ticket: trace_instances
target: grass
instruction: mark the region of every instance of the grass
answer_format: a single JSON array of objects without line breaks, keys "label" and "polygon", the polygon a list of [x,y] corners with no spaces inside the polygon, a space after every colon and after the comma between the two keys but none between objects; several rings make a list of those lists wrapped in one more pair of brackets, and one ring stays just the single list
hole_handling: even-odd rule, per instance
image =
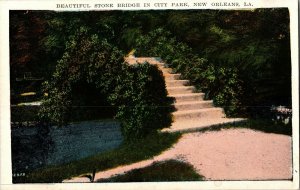
[{"label": "grass", "polygon": [[222,125],[217,127],[209,128],[202,130],[202,132],[208,131],[225,129],[234,128],[246,128],[264,132],[269,133],[281,134],[291,136],[292,134],[292,126],[291,124],[275,123],[269,119],[250,119],[244,122],[233,124],[228,124]]},{"label": "grass", "polygon": [[97,182],[149,182],[172,181],[201,181],[205,178],[204,177],[196,173],[192,165],[176,160],[166,160],[168,161],[154,163],[150,166],[144,168],[132,170],[127,173],[122,175],[118,175],[107,179],[98,180]]},{"label": "grass", "polygon": [[66,179],[83,174],[91,173],[95,170],[96,171],[101,171],[121,165],[124,165],[151,158],[172,146],[176,142],[177,142],[181,135],[178,133],[155,133],[157,134],[152,134],[143,139],[130,143],[124,143],[117,149],[102,153],[89,157],[76,161],[56,166],[50,166],[46,168],[39,169],[27,174],[26,173],[26,177],[18,178],[14,178],[13,181],[15,183],[57,183],[62,182],[62,180]]}]

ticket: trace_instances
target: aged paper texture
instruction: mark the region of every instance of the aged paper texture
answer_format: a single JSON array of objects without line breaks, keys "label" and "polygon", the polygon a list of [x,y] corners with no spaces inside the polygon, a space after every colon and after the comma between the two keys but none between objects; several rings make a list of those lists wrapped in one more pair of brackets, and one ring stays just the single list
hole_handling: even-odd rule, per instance
[{"label": "aged paper texture", "polygon": [[298,2],[294,0],[222,0],[218,1],[210,0],[165,1],[145,0],[130,1],[126,0],[27,1],[17,0],[1,0],[0,6],[0,189],[84,189],[88,188],[103,189],[299,189],[299,69]]}]

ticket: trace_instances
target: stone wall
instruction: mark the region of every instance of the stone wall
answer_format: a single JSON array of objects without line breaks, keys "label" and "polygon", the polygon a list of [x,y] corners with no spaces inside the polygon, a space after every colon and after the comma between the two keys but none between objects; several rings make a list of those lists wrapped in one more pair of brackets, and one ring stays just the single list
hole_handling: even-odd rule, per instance
[{"label": "stone wall", "polygon": [[13,173],[21,173],[45,166],[65,163],[99,153],[116,148],[122,143],[123,139],[120,128],[120,124],[115,121],[85,121],[87,122],[74,123],[64,127],[59,127],[55,126],[49,127],[42,126],[28,127],[12,127],[12,151]]}]

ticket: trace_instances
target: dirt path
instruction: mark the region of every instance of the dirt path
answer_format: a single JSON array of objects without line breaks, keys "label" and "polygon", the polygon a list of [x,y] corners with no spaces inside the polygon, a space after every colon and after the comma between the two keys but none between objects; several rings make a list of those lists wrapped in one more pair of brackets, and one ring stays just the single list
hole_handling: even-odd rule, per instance
[{"label": "dirt path", "polygon": [[203,133],[194,133],[185,135],[177,145],[170,151],[174,151],[183,155],[187,162],[191,163],[199,173],[205,176],[206,180],[257,180],[280,179],[291,179],[292,175],[292,160],[291,137],[283,135],[259,132],[248,129],[231,129],[227,130]]},{"label": "dirt path", "polygon": [[[120,166],[116,168],[97,173],[94,180],[108,178],[112,176],[125,173],[133,169],[142,168],[150,165],[154,162],[172,159],[178,159],[192,164],[198,173],[205,176],[206,180],[261,180],[284,179],[292,179],[292,160],[291,137],[283,135],[259,132],[248,129],[224,129],[220,131],[213,131],[202,133],[199,132],[184,134],[177,144],[170,149],[151,159],[125,166]],[[88,179],[80,178],[74,178],[63,182],[84,182]]]}]

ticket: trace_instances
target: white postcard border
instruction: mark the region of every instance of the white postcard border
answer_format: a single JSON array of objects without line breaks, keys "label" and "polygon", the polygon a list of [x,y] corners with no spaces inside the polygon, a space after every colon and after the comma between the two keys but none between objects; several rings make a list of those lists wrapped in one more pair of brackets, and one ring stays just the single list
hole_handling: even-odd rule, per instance
[{"label": "white postcard border", "polygon": [[[138,0],[134,1],[126,0],[111,1],[107,0],[96,1],[84,0],[55,1],[45,0],[38,1],[12,0],[5,0],[0,2],[0,57],[0,150],[0,189],[40,189],[41,187],[49,189],[84,189],[89,188],[106,189],[110,188],[117,189],[175,189],[259,189],[299,189],[299,87],[299,76],[298,21],[298,1],[294,0],[228,0],[230,1],[222,0],[217,1],[213,0],[186,0],[171,0],[165,1],[168,7],[157,7],[154,3],[164,3],[163,1],[145,0]],[[278,8],[285,7],[289,8],[290,14],[290,21],[291,25],[290,29],[292,64],[292,89],[293,117],[292,121],[293,131],[293,181],[215,181],[193,182],[185,182],[139,183],[125,183],[103,184],[12,184],[11,161],[10,116],[9,65],[9,10],[45,10],[68,11],[78,11],[109,10],[125,10],[176,9],[242,9],[265,8]],[[173,7],[170,3],[179,3],[182,2],[188,2],[191,6],[195,2],[207,2],[208,6]],[[142,4],[146,3],[150,3],[150,7],[117,7],[117,3],[134,3],[134,2]],[[92,8],[58,8],[58,4],[89,4]],[[213,6],[212,2],[218,3],[231,2],[240,2],[241,7],[227,6]],[[95,8],[94,4],[114,4],[114,8]],[[254,6],[244,6],[244,2],[249,2]]]}]

